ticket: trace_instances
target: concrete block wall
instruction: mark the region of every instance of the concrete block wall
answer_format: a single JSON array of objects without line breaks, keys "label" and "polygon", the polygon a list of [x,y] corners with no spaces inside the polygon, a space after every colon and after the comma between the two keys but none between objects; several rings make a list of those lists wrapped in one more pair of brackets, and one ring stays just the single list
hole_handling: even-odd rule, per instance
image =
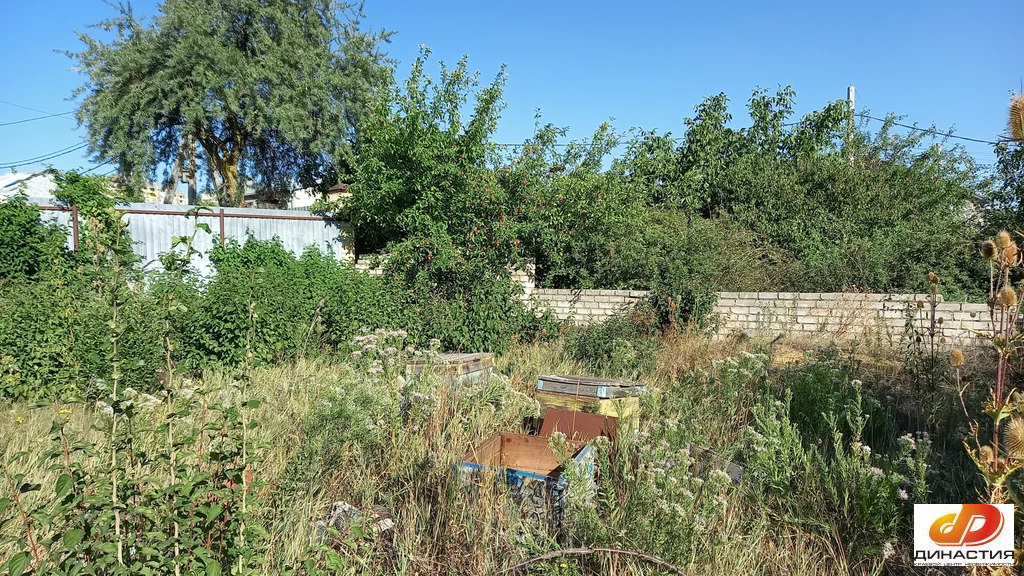
[{"label": "concrete block wall", "polygon": [[[715,309],[719,321],[720,333],[746,332],[751,335],[764,336],[783,335],[817,337],[836,341],[854,339],[893,344],[905,342],[908,310],[915,316],[914,325],[920,329],[928,327],[929,294],[801,293],[769,292],[724,292],[719,294]],[[966,347],[983,344],[984,340],[977,338],[972,331],[984,331],[988,326],[988,307],[983,304],[944,301],[940,294],[937,309],[937,332],[947,345]],[[924,309],[917,308],[917,302],[924,302]]]},{"label": "concrete block wall", "polygon": [[582,324],[601,321],[615,315],[627,308],[644,299],[648,293],[644,291],[616,290],[580,290],[535,288],[532,290],[531,303],[536,310],[550,310],[561,320],[571,319]]}]

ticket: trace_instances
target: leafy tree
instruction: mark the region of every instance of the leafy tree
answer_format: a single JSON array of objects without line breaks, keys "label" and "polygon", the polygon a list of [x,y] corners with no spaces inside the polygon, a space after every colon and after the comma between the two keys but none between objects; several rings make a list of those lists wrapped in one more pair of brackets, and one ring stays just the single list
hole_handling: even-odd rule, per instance
[{"label": "leafy tree", "polygon": [[135,188],[160,164],[169,165],[184,158],[196,169],[196,153],[207,165],[210,182],[222,205],[240,205],[247,184],[265,193],[285,194],[295,186],[333,185],[348,168],[358,124],[384,77],[387,60],[379,49],[391,33],[360,30],[360,8],[334,0],[166,0],[158,6],[158,15],[150,22],[139,21],[129,4],[118,4],[118,15],[97,25],[115,38],[109,43],[80,32],[84,50],[70,53],[88,79],[75,96],[84,96],[77,118],[87,127],[90,150],[99,158],[117,160],[121,175]]}]

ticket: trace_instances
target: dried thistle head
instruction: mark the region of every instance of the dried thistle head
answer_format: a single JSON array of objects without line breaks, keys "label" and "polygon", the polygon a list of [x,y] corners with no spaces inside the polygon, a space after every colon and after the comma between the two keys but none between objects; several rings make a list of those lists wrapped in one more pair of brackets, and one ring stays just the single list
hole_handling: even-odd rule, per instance
[{"label": "dried thistle head", "polygon": [[991,240],[986,240],[982,245],[982,254],[985,259],[990,260],[995,259],[999,252],[997,246],[995,242]]},{"label": "dried thistle head", "polygon": [[916,301],[916,303],[917,309],[923,309],[924,307],[924,302],[920,300]]},{"label": "dried thistle head", "polygon": [[1019,141],[1024,140],[1024,94],[1020,94],[1015,96],[1011,101],[1009,119],[1009,130],[1011,135],[1014,139]]},{"label": "dried thistle head", "polygon": [[955,348],[951,350],[951,365],[954,367],[959,367],[963,366],[964,362],[964,355],[962,350]]},{"label": "dried thistle head", "polygon": [[1018,301],[1018,297],[1016,292],[1013,287],[1007,285],[1000,290],[997,297],[998,303],[1007,309],[1016,305]]},{"label": "dried thistle head", "polygon": [[987,240],[981,244],[981,255],[987,260],[995,259],[995,255],[999,253],[999,249],[992,240]]},{"label": "dried thistle head", "polygon": [[1012,243],[1012,239],[1010,235],[1007,231],[1003,230],[998,233],[996,237],[996,243],[999,248],[1006,248]]},{"label": "dried thistle head", "polygon": [[1012,243],[1001,251],[1001,263],[1005,266],[1012,266],[1016,264],[1019,253],[1018,247],[1016,243]]},{"label": "dried thistle head", "polygon": [[1008,454],[1015,459],[1024,459],[1024,418],[1013,417],[1009,421],[1004,431],[1004,440]]},{"label": "dried thistle head", "polygon": [[986,444],[980,448],[979,455],[982,462],[989,464],[993,462],[995,458],[994,452],[991,446]]},{"label": "dried thistle head", "polygon": [[933,284],[937,284],[939,281],[939,277],[933,272],[929,272],[927,276],[929,282]]}]

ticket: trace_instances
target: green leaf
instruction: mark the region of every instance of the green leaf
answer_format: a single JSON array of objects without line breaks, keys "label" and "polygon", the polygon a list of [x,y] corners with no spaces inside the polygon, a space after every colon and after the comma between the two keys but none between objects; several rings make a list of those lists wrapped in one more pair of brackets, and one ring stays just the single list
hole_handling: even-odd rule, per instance
[{"label": "green leaf", "polygon": [[208,558],[205,562],[205,566],[206,576],[220,576],[222,571],[221,566],[215,561]]},{"label": "green leaf", "polygon": [[20,552],[11,557],[7,564],[8,572],[9,576],[20,576],[23,574],[29,563],[29,555],[24,552]]},{"label": "green leaf", "polygon": [[58,478],[55,485],[55,490],[57,498],[63,498],[68,492],[72,486],[73,482],[72,478],[66,474],[61,474]]},{"label": "green leaf", "polygon": [[11,499],[7,498],[0,498],[0,514],[2,514],[6,509],[9,505],[11,501]]},{"label": "green leaf", "polygon": [[64,546],[69,549],[74,549],[83,539],[85,535],[85,531],[81,529],[71,529],[64,534],[63,539]]}]

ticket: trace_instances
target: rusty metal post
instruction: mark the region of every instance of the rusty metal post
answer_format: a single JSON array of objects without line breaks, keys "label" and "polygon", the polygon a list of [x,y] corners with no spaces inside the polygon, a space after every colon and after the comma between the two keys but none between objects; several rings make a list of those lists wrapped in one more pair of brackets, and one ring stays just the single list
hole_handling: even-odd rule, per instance
[{"label": "rusty metal post", "polygon": [[76,253],[79,249],[79,232],[78,209],[76,202],[72,202],[71,210],[71,214],[73,237],[73,249]]}]

